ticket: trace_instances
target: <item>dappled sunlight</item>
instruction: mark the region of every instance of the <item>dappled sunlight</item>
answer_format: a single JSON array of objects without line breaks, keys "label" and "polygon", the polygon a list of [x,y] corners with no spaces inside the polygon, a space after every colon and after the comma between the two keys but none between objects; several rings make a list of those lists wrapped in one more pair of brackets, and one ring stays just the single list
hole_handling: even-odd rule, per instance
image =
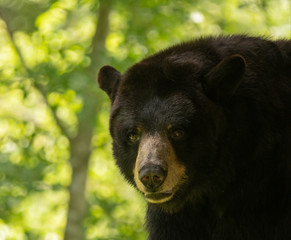
[{"label": "dappled sunlight", "polygon": [[[74,172],[84,168],[87,175],[85,195],[84,211],[83,224],[77,225],[85,235],[84,239],[97,239],[140,240],[147,239],[143,224],[145,215],[145,202],[142,196],[127,183],[116,166],[112,154],[111,138],[109,134],[109,118],[110,100],[98,88],[96,81],[97,70],[103,65],[111,65],[122,72],[132,64],[156,51],[182,41],[210,34],[221,34],[244,33],[254,35],[263,34],[274,38],[281,37],[290,38],[290,3],[286,0],[280,0],[258,1],[201,1],[137,1],[114,1],[107,6],[112,1],[84,0],[5,0],[0,3],[0,178],[0,240],[59,240],[64,239],[72,187],[70,187]],[[99,18],[100,6],[108,7],[109,22]],[[96,29],[97,24],[102,21],[104,30]],[[85,165],[89,157],[89,168]]]}]

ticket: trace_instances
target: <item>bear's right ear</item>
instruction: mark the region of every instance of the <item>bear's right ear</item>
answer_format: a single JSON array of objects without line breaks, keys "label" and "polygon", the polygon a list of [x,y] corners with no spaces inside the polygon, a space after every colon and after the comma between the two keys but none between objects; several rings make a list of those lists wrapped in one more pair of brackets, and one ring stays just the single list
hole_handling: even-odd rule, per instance
[{"label": "bear's right ear", "polygon": [[246,63],[244,57],[238,54],[236,54],[225,58],[208,73],[204,86],[207,95],[214,101],[220,103],[224,103],[228,101],[234,94],[236,90],[240,84],[244,75],[246,68]]},{"label": "bear's right ear", "polygon": [[121,80],[121,73],[114,68],[110,66],[103,66],[99,71],[97,80],[101,89],[106,92],[112,102],[114,101],[115,95],[118,87]]}]

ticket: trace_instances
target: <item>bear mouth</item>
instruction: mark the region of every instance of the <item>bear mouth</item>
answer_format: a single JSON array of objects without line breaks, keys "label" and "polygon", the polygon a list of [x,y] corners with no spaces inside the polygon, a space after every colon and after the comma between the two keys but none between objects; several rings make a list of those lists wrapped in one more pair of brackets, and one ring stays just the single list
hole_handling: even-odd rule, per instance
[{"label": "bear mouth", "polygon": [[173,196],[173,191],[165,191],[167,192],[151,193],[145,193],[145,197],[148,202],[153,203],[163,203],[169,201]]}]

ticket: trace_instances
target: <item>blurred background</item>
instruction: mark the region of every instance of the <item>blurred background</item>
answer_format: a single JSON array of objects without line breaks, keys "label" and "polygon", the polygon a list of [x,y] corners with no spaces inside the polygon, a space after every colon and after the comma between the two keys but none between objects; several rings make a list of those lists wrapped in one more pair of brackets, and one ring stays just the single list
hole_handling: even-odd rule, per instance
[{"label": "blurred background", "polygon": [[145,203],[141,196],[125,182],[114,163],[111,152],[111,141],[108,131],[108,121],[110,106],[109,100],[96,84],[96,76],[99,68],[104,64],[113,66],[122,72],[132,64],[157,51],[179,42],[207,35],[242,33],[253,35],[265,35],[272,39],[281,38],[291,38],[291,4],[289,0],[136,0],[0,0],[0,240],[62,240],[124,239],[142,240],[147,238],[144,228]]}]

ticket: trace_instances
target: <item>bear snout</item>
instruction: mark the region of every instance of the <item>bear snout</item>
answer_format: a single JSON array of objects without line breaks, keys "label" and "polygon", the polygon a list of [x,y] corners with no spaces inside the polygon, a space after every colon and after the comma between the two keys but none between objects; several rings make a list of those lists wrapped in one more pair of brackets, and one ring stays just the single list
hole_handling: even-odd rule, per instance
[{"label": "bear snout", "polygon": [[162,203],[170,200],[173,196],[180,185],[185,179],[187,177],[185,173],[185,166],[179,161],[169,140],[161,134],[156,133],[154,134],[145,134],[141,139],[136,160],[135,166],[133,170],[136,187],[144,194],[147,201],[153,203]]}]

